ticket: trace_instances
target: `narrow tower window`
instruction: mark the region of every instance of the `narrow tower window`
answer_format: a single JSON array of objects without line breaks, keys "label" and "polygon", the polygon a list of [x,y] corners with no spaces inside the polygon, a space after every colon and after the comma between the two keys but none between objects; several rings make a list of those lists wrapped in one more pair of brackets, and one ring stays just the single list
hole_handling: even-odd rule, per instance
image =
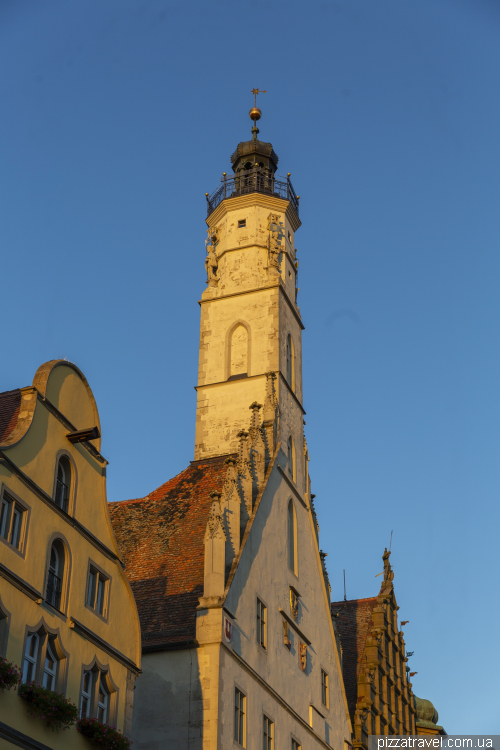
[{"label": "narrow tower window", "polygon": [[259,644],[265,649],[267,649],[267,609],[263,603],[257,598],[257,639]]},{"label": "narrow tower window", "polygon": [[294,390],[295,386],[294,369],[294,351],[292,337],[288,333],[286,343],[286,379],[290,387]]},{"label": "narrow tower window", "polygon": [[242,324],[238,324],[232,332],[230,344],[230,379],[236,379],[246,377],[248,372],[248,336],[247,329]]},{"label": "narrow tower window", "polygon": [[297,530],[296,511],[292,499],[290,499],[288,506],[288,561],[290,569],[297,575],[298,567],[297,562]]},{"label": "narrow tower window", "polygon": [[294,482],[296,478],[295,465],[295,450],[292,437],[290,436],[287,442],[287,459],[288,457],[287,469],[289,476]]}]

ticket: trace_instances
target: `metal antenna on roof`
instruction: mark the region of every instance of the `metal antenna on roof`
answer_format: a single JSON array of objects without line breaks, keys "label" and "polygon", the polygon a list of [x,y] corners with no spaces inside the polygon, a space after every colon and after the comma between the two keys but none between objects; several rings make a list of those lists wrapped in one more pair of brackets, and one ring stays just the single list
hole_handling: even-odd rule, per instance
[{"label": "metal antenna on roof", "polygon": [[344,584],[344,601],[346,601],[346,586],[345,573],[345,569],[343,570]]}]

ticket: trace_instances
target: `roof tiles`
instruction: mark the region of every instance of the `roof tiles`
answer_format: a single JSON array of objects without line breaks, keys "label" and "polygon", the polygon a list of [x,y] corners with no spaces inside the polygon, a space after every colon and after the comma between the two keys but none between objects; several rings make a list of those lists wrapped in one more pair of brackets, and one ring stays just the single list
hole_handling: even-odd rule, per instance
[{"label": "roof tiles", "polygon": [[14,390],[0,393],[0,444],[5,441],[16,426],[19,414],[21,401],[21,392],[19,388]]},{"label": "roof tiles", "polygon": [[199,597],[203,595],[204,568],[204,538],[211,502],[210,493],[215,490],[221,491],[227,470],[224,457],[196,462],[144,498],[108,504],[109,512],[119,548],[126,566],[126,574],[133,590],[139,613],[144,648],[180,643],[194,639],[196,614]]}]

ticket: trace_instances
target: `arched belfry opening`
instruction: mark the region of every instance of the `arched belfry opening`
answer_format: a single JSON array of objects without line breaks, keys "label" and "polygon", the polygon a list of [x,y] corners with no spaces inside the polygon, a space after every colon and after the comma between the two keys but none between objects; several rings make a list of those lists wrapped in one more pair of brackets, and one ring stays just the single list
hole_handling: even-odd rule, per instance
[{"label": "arched belfry opening", "polygon": [[249,333],[245,325],[241,323],[237,323],[232,330],[230,334],[229,347],[229,379],[231,380],[248,377],[249,363]]}]

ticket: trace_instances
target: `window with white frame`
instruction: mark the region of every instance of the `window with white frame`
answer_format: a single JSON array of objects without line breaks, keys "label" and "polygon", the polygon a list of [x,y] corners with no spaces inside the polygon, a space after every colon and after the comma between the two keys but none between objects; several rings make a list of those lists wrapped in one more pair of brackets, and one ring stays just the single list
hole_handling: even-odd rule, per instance
[{"label": "window with white frame", "polygon": [[111,686],[108,673],[95,666],[93,668],[84,670],[82,677],[82,681],[80,694],[79,709],[81,717],[88,717],[95,718],[102,723],[109,723],[114,711],[112,704],[112,696],[114,692]]},{"label": "window with white frame", "polygon": [[263,718],[263,750],[274,750],[274,724],[268,717],[264,715]]},{"label": "window with white frame", "polygon": [[235,690],[235,705],[234,728],[234,738],[237,743],[244,747],[246,746],[246,697],[237,687]]},{"label": "window with white frame", "polygon": [[24,514],[27,510],[6,492],[3,492],[0,515],[0,536],[17,549],[21,549],[22,542]]},{"label": "window with white frame", "polygon": [[50,633],[43,627],[34,632],[28,632],[24,652],[22,668],[22,683],[35,682],[52,691],[60,691],[66,680],[67,670],[67,656],[56,633]]},{"label": "window with white frame", "polygon": [[94,673],[89,670],[83,672],[82,686],[80,700],[80,713],[81,717],[90,717],[91,715],[92,693]]},{"label": "window with white frame", "polygon": [[286,379],[289,385],[293,389],[294,387],[294,359],[293,344],[292,337],[288,333],[286,341]]},{"label": "window with white frame", "polygon": [[107,592],[109,580],[102,572],[92,565],[90,565],[89,569],[87,587],[86,604],[102,616],[106,616],[107,602]]},{"label": "window with white frame", "polygon": [[44,666],[43,678],[42,683],[43,687],[51,691],[55,690],[57,673],[57,657],[55,652],[55,648],[53,643],[49,641],[47,645]]},{"label": "window with white frame", "polygon": [[99,683],[97,701],[97,719],[102,723],[106,723],[108,715],[109,703],[109,694],[102,673],[100,676]]},{"label": "window with white frame", "polygon": [[36,677],[39,650],[40,646],[40,637],[38,633],[30,633],[27,638],[23,663],[22,680],[23,683],[28,683],[34,681]]}]

